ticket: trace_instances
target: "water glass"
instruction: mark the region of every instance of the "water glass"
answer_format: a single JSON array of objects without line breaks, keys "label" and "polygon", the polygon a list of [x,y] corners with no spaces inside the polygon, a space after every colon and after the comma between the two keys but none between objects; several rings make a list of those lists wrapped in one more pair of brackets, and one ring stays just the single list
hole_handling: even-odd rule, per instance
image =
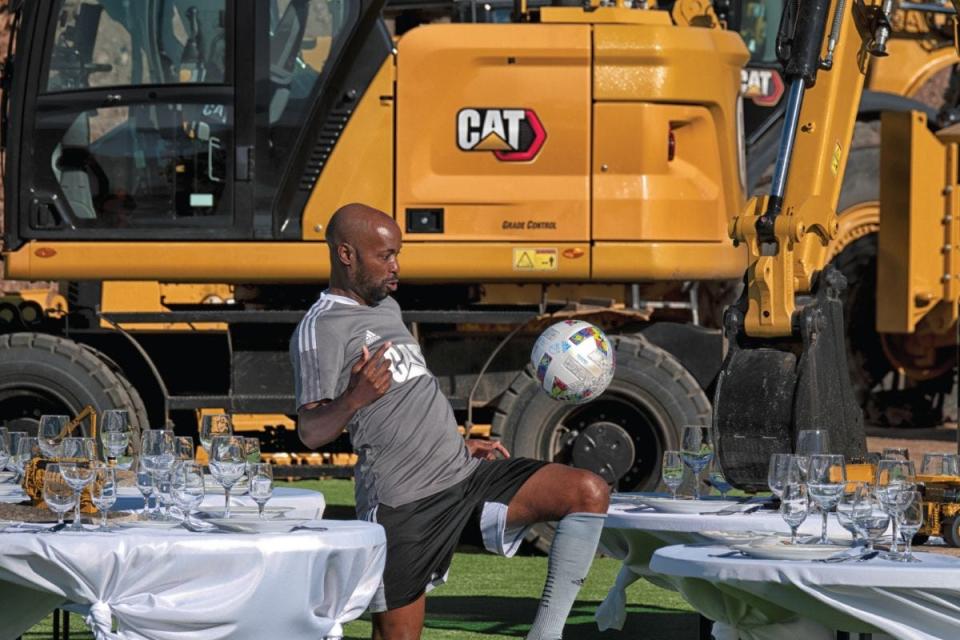
[{"label": "water glass", "polygon": [[[788,484],[793,484],[805,482],[805,476],[801,469],[801,462],[798,456],[780,453],[771,455],[770,461],[768,467],[768,485],[772,492],[778,497],[782,497],[783,488]],[[806,461],[803,461],[802,467],[806,467]]]},{"label": "water glass", "polygon": [[797,544],[797,529],[805,520],[809,512],[809,503],[807,491],[807,487],[803,484],[787,484],[784,488],[781,496],[780,511],[781,516],[791,530],[791,544]]},{"label": "water glass", "polygon": [[864,485],[860,496],[861,502],[869,506],[869,508],[858,509],[854,510],[854,517],[859,531],[866,541],[865,553],[872,551],[874,544],[884,535],[890,524],[890,515],[884,509],[872,487]]},{"label": "water glass", "polygon": [[62,441],[67,435],[67,426],[70,422],[70,417],[65,415],[41,415],[38,430],[38,439],[41,452],[46,458],[50,459],[59,458],[61,455],[61,447]]},{"label": "water glass", "polygon": [[244,437],[243,439],[246,462],[248,466],[254,464],[261,462],[261,458],[260,441],[258,437]]},{"label": "water glass", "polygon": [[15,473],[14,482],[19,483],[22,481],[22,470],[18,468],[18,461],[17,459],[20,439],[29,437],[26,432],[16,431],[9,431],[7,434],[7,441],[10,457],[7,463],[6,468]]},{"label": "water glass", "polygon": [[185,520],[189,520],[191,514],[203,501],[205,494],[202,465],[188,461],[179,463],[172,473],[171,486],[172,497],[175,503],[183,512]]},{"label": "water glass", "polygon": [[821,534],[818,544],[830,544],[827,535],[828,513],[838,503],[846,485],[846,478],[844,458],[842,455],[828,455],[818,454],[810,456],[807,487],[810,498],[818,505],[822,514],[822,527]]},{"label": "water glass", "polygon": [[67,483],[63,475],[59,464],[49,464],[44,468],[43,499],[47,506],[57,514],[59,526],[64,523],[64,514],[75,507],[76,501],[74,489]]},{"label": "water glass", "polygon": [[[12,456],[13,464],[14,468],[17,473],[18,482],[22,482],[26,468],[32,459],[41,456],[38,438],[27,436],[25,435],[16,439],[17,444]],[[12,438],[15,433],[11,433]]]},{"label": "water glass", "polygon": [[842,527],[851,533],[855,543],[861,535],[859,520],[869,514],[872,509],[870,501],[866,499],[868,490],[867,486],[862,483],[856,483],[851,490],[844,490],[836,507],[837,520]]},{"label": "water glass", "polygon": [[117,500],[117,481],[114,467],[96,463],[94,470],[94,476],[91,488],[91,500],[100,512],[101,516],[99,530],[104,531],[108,530],[107,522],[108,512]]},{"label": "water glass", "polygon": [[229,416],[225,414],[210,414],[202,416],[199,436],[201,444],[209,457],[211,453],[212,438],[219,436],[228,436],[233,434],[232,424]]},{"label": "water glass", "polygon": [[247,471],[249,479],[249,496],[258,504],[258,512],[260,520],[264,518],[264,508],[267,501],[272,497],[273,483],[272,465],[265,463],[254,463],[248,464]]},{"label": "water glass", "polygon": [[900,506],[899,493],[906,491],[911,491],[915,489],[915,474],[913,462],[907,460],[889,458],[880,460],[877,467],[875,487],[877,497],[885,511],[890,515],[892,520],[893,534],[889,557],[893,559],[898,559],[898,517]]},{"label": "water glass", "polygon": [[912,539],[923,525],[923,505],[921,493],[914,490],[901,492],[898,496],[899,509],[898,518],[900,531],[904,538],[906,549],[897,559],[903,562],[920,562],[911,554]]},{"label": "water glass", "polygon": [[909,450],[905,447],[887,447],[882,450],[882,459],[889,459],[894,460],[909,461]]},{"label": "water glass", "polygon": [[810,456],[815,455],[824,455],[830,453],[830,440],[828,430],[813,429],[811,430],[800,430],[797,435],[795,454],[802,457],[799,461],[803,474],[806,475],[808,471],[807,463]]},{"label": "water glass", "polygon": [[726,478],[720,465],[717,457],[715,455],[708,468],[707,479],[709,484],[721,494],[721,499],[726,499],[726,495],[733,487]]},{"label": "water glass", "polygon": [[693,471],[695,479],[694,488],[694,499],[700,499],[700,475],[714,457],[714,451],[711,428],[699,425],[685,426],[682,437],[681,454],[684,463]]},{"label": "water glass", "polygon": [[925,476],[942,475],[953,476],[958,475],[957,468],[957,459],[955,455],[940,453],[925,453],[922,458],[920,474]]},{"label": "water glass", "polygon": [[5,468],[9,461],[11,456],[8,440],[5,433],[0,433],[0,472]]},{"label": "water glass", "polygon": [[95,472],[94,465],[96,458],[96,444],[93,438],[70,437],[63,440],[63,456],[60,463],[60,470],[65,480],[75,491],[76,499],[73,523],[70,528],[75,531],[82,531],[80,508],[82,490],[93,481]]},{"label": "water glass", "polygon": [[150,498],[155,494],[155,487],[152,475],[143,463],[142,459],[138,462],[136,476],[136,483],[137,487],[144,499],[144,508],[140,515],[141,519],[147,519],[153,517],[153,512],[150,507]]},{"label": "water glass", "polygon": [[246,462],[243,439],[235,436],[216,436],[211,440],[210,469],[217,482],[223,486],[225,494],[224,518],[230,518],[230,490],[246,471]]}]

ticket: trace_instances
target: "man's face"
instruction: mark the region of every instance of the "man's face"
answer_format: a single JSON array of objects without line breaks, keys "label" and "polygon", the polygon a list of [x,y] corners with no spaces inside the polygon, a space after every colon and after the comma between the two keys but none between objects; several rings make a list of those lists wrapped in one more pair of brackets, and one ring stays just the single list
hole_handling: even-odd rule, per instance
[{"label": "man's face", "polygon": [[379,224],[355,246],[356,256],[356,266],[352,274],[354,290],[369,304],[374,304],[382,300],[397,289],[399,269],[398,256],[402,244],[399,232],[395,225]]}]

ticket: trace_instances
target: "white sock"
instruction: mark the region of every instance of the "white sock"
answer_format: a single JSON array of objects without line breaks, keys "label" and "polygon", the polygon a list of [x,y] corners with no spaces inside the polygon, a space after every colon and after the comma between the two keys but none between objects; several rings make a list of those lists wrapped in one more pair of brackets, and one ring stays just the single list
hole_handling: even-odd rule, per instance
[{"label": "white sock", "polygon": [[538,611],[526,640],[560,640],[563,628],[578,593],[587,576],[596,551],[606,514],[590,513],[571,513],[560,520],[550,550],[546,582]]}]

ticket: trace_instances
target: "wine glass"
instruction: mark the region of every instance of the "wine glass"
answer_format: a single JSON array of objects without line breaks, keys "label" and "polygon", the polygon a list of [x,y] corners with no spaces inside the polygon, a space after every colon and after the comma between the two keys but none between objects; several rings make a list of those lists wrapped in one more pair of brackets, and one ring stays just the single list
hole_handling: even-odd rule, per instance
[{"label": "wine glass", "polygon": [[18,482],[22,483],[26,469],[32,459],[40,456],[39,442],[37,437],[25,436],[17,438],[17,446],[12,457],[14,467],[17,474]]},{"label": "wine glass", "polygon": [[100,437],[104,455],[108,462],[116,464],[116,459],[125,452],[130,436],[129,414],[127,410],[117,409],[103,411],[100,421]]},{"label": "wine glass", "polygon": [[176,457],[178,461],[193,461],[195,458],[195,446],[192,436],[177,436],[175,440]]},{"label": "wine glass", "polygon": [[69,437],[62,440],[62,456],[60,464],[60,470],[65,480],[75,491],[76,499],[73,524],[69,528],[74,531],[83,531],[80,511],[82,490],[93,481],[95,471],[93,465],[96,459],[96,444],[94,438],[80,437]]},{"label": "wine glass", "polygon": [[727,492],[733,488],[731,484],[726,479],[717,457],[715,455],[708,468],[707,479],[709,484],[721,494],[721,500],[725,500]]},{"label": "wine glass", "polygon": [[889,459],[907,461],[909,460],[909,449],[905,447],[885,447],[882,451],[882,459]]},{"label": "wine glass", "polygon": [[828,454],[830,451],[830,443],[829,432],[825,430],[815,429],[810,430],[800,430],[797,435],[797,440],[795,454],[800,457],[799,462],[802,473],[806,476],[808,469],[808,460],[811,455],[817,455]]},{"label": "wine glass", "polygon": [[839,501],[846,483],[845,463],[843,455],[818,454],[810,456],[808,476],[808,493],[812,500],[816,502],[822,514],[822,525],[821,534],[818,544],[830,544],[827,535],[828,513]]},{"label": "wine glass", "polygon": [[248,465],[261,462],[261,458],[260,439],[257,437],[244,437],[243,440],[246,461]]},{"label": "wine glass", "polygon": [[953,458],[950,454],[936,453],[924,453],[922,458],[920,474],[928,476],[935,475],[955,475],[953,468]]},{"label": "wine glass", "polygon": [[695,477],[694,492],[694,499],[700,499],[700,474],[713,458],[714,453],[711,428],[699,425],[685,426],[682,437],[681,456],[684,462],[693,472]]},{"label": "wine glass", "polygon": [[7,468],[15,474],[13,482],[18,483],[22,482],[23,469],[18,464],[18,456],[19,444],[22,439],[29,437],[27,432],[17,431],[9,431],[7,435],[7,440],[9,448],[10,457],[7,463]]},{"label": "wine glass", "polygon": [[65,479],[61,471],[60,464],[47,464],[44,470],[43,490],[43,499],[47,506],[58,515],[58,525],[64,525],[64,514],[75,506],[77,498],[72,487]]},{"label": "wine glass", "polygon": [[247,470],[249,481],[249,496],[258,504],[258,514],[260,519],[264,519],[264,508],[267,501],[271,498],[273,489],[273,483],[272,464],[258,463],[248,463]]},{"label": "wine glass", "polygon": [[809,504],[807,488],[804,484],[796,483],[785,485],[781,496],[780,511],[781,516],[791,530],[791,544],[797,544],[797,529],[806,520],[809,510]]},{"label": "wine glass", "polygon": [[185,521],[189,521],[192,511],[198,507],[204,499],[205,491],[202,466],[198,463],[190,461],[185,461],[178,464],[172,473],[171,488],[173,499],[183,512]]},{"label": "wine glass", "polygon": [[898,533],[899,493],[906,491],[912,491],[915,487],[915,474],[913,462],[899,459],[881,459],[877,467],[875,484],[877,496],[883,508],[892,518],[892,541],[888,558],[893,559],[899,559],[898,547],[899,531]]},{"label": "wine glass", "polygon": [[51,459],[61,457],[61,443],[67,432],[67,426],[70,422],[70,417],[65,415],[41,415],[38,430],[38,439],[41,452],[45,457]]},{"label": "wine glass", "polygon": [[787,454],[779,453],[777,454],[772,454],[770,460],[768,467],[768,485],[772,492],[778,497],[782,497],[783,488],[788,484],[802,483],[804,479],[798,457],[792,454]]},{"label": "wine glass", "polygon": [[912,491],[903,491],[898,494],[898,509],[899,529],[904,538],[905,551],[898,559],[903,562],[920,562],[912,554],[911,549],[913,537],[923,525],[923,505],[921,493],[913,489]]},{"label": "wine glass", "polygon": [[136,483],[137,487],[144,499],[144,508],[140,515],[140,519],[148,519],[154,514],[150,508],[150,497],[154,494],[155,488],[152,474],[150,472],[143,463],[142,457],[138,463],[136,475]]},{"label": "wine glass", "polygon": [[168,475],[176,461],[175,446],[175,438],[173,432],[165,430],[148,430],[143,433],[141,448],[141,461],[151,475],[158,504],[163,499],[164,489],[168,489]]},{"label": "wine glass", "polygon": [[117,500],[117,485],[115,468],[102,464],[96,464],[94,470],[94,476],[91,488],[91,500],[100,512],[101,518],[98,530],[103,531],[109,530],[107,523],[108,512]]},{"label": "wine glass", "polygon": [[0,470],[4,469],[10,460],[11,454],[8,441],[4,434],[0,433]]},{"label": "wine glass", "polygon": [[684,464],[679,451],[668,450],[663,453],[661,472],[664,484],[670,489],[673,499],[677,499],[677,490],[682,483],[684,474]]},{"label": "wine glass", "polygon": [[209,457],[211,453],[211,447],[212,439],[217,436],[227,436],[232,435],[233,431],[232,424],[229,416],[225,414],[211,414],[202,416],[199,436],[201,444]]},{"label": "wine glass", "polygon": [[837,519],[840,525],[852,534],[855,543],[861,535],[861,529],[858,521],[870,513],[872,507],[869,501],[865,499],[868,486],[862,483],[856,483],[850,491],[845,488],[836,506]]},{"label": "wine glass", "polygon": [[224,518],[230,518],[230,490],[245,472],[246,468],[246,462],[242,438],[234,436],[215,436],[211,441],[210,467],[215,479],[225,490],[225,499]]},{"label": "wine glass", "polygon": [[858,529],[866,541],[865,553],[871,552],[875,542],[879,540],[885,533],[890,524],[890,515],[883,508],[873,488],[864,484],[860,498],[863,503],[869,507],[854,511],[854,516]]}]

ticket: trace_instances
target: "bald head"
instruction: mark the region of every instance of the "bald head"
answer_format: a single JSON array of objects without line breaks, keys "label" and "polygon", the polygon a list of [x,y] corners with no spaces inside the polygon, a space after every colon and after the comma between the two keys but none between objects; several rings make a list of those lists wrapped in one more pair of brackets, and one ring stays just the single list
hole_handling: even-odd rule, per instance
[{"label": "bald head", "polygon": [[361,203],[350,203],[339,208],[333,215],[328,224],[326,234],[326,241],[334,252],[339,244],[346,243],[356,246],[371,235],[378,233],[378,229],[384,227],[400,231],[392,217],[377,209]]},{"label": "bald head", "polygon": [[397,288],[399,265],[397,259],[402,242],[400,229],[391,216],[365,204],[353,203],[342,207],[333,214],[327,226],[326,240],[330,249],[331,267],[330,288],[342,291],[355,299],[368,305],[376,304]]}]

